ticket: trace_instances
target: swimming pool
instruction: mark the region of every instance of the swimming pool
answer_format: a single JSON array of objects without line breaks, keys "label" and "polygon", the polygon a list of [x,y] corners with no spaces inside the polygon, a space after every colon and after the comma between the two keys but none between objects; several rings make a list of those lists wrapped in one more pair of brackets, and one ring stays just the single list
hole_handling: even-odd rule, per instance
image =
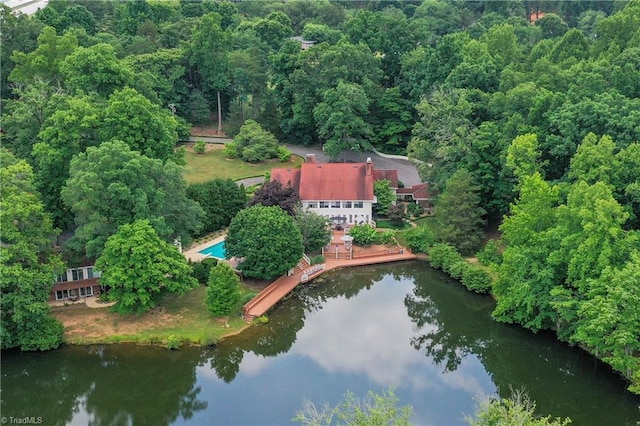
[{"label": "swimming pool", "polygon": [[225,244],[224,240],[223,240],[197,252],[202,254],[221,259],[225,259],[226,254],[225,249]]}]

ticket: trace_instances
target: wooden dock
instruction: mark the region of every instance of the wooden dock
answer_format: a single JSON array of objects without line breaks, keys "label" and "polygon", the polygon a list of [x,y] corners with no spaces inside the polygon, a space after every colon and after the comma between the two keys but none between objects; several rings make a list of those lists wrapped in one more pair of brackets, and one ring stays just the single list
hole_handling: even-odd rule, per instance
[{"label": "wooden dock", "polygon": [[[369,255],[351,259],[337,258],[329,258],[328,253],[324,265],[324,269],[319,269],[311,274],[305,273],[309,268],[296,268],[295,273],[291,275],[283,275],[267,287],[253,299],[244,305],[243,312],[244,317],[248,322],[264,314],[293,290],[297,286],[303,282],[307,282],[327,271],[341,268],[366,265],[392,262],[416,259],[416,255],[405,248],[392,250],[377,250]],[[309,275],[303,280],[304,274]]]}]

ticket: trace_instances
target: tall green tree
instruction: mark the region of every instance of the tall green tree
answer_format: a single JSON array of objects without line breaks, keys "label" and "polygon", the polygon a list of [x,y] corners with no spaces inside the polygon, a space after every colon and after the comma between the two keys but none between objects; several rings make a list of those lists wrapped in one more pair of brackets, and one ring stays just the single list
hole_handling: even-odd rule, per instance
[{"label": "tall green tree", "polygon": [[123,62],[117,58],[114,47],[106,43],[101,43],[88,47],[79,47],[66,57],[60,66],[60,70],[64,78],[65,86],[71,93],[77,94],[81,92],[88,93],[96,92],[103,97],[107,97],[115,91],[134,83],[134,76],[132,70]]},{"label": "tall green tree", "polygon": [[162,239],[171,242],[178,238],[186,245],[191,239],[190,235],[194,234],[201,228],[204,212],[197,202],[186,197],[186,185],[182,176],[182,169],[170,160],[164,164],[159,160],[146,157],[135,151],[131,151],[123,141],[104,142],[98,147],[92,147],[74,157],[70,164],[69,178],[61,193],[64,203],[73,212],[77,226],[74,236],[68,243],[69,247],[77,251],[86,253],[87,257],[96,257],[101,254],[107,238],[115,233],[118,227],[136,220],[147,219]]},{"label": "tall green tree", "polygon": [[244,189],[231,180],[216,179],[203,183],[196,183],[188,186],[186,192],[187,197],[197,202],[203,208],[205,215],[203,222],[202,234],[210,233],[221,229],[229,225],[234,216],[246,205],[246,196]]},{"label": "tall green tree", "polygon": [[206,290],[205,303],[210,314],[217,317],[226,316],[230,314],[240,300],[241,294],[239,285],[240,281],[238,276],[226,262],[219,262],[216,266],[211,269],[208,281],[208,286]]},{"label": "tall green tree", "polygon": [[476,127],[471,119],[473,111],[473,107],[467,89],[458,89],[450,90],[439,88],[431,93],[429,97],[422,100],[416,107],[420,116],[420,121],[414,126],[412,138],[407,149],[409,157],[419,161],[418,170],[423,181],[431,183],[438,189],[443,189],[446,181],[455,171],[466,156]]},{"label": "tall green tree", "polygon": [[68,33],[61,36],[56,35],[55,29],[51,27],[45,27],[38,37],[38,45],[35,50],[28,53],[18,50],[14,51],[11,58],[15,65],[14,69],[9,76],[9,80],[15,83],[24,84],[30,84],[37,80],[42,80],[53,86],[61,86],[64,79],[63,64],[66,58],[74,52],[78,46],[78,41],[74,34]]},{"label": "tall green tree", "polygon": [[389,211],[390,207],[394,204],[395,200],[396,200],[394,192],[391,188],[390,185],[391,182],[387,179],[382,179],[374,182],[374,194],[376,198],[376,202],[374,208],[377,214],[386,215]]},{"label": "tall green tree", "polygon": [[190,47],[190,63],[197,69],[203,84],[202,88],[207,90],[210,93],[215,93],[217,100],[218,124],[218,132],[222,133],[222,109],[221,92],[227,89],[229,81],[229,67],[228,63],[229,45],[229,36],[221,27],[221,16],[217,13],[208,13],[202,17],[199,23],[194,30],[191,40]]},{"label": "tall green tree", "polygon": [[301,234],[292,217],[279,207],[275,206],[271,207],[257,205],[245,209],[239,212],[230,224],[225,242],[225,249],[228,257],[235,257],[242,260],[238,267],[246,276],[262,279],[271,279],[283,274],[296,265],[302,257],[304,247]]},{"label": "tall green tree", "polygon": [[34,145],[32,154],[36,165],[35,181],[38,189],[43,195],[43,201],[47,211],[51,213],[57,226],[65,228],[72,223],[73,218],[61,198],[61,190],[69,176],[69,165],[74,155],[84,151],[87,147],[99,144],[97,132],[101,119],[98,103],[93,99],[87,96],[70,98],[53,113],[45,122],[43,127],[38,136],[39,142]]},{"label": "tall green tree", "polygon": [[43,23],[24,14],[14,14],[6,3],[0,4],[0,25],[2,28],[2,34],[0,34],[0,41],[2,45],[0,52],[0,63],[3,65],[0,68],[0,97],[4,100],[11,98],[13,89],[8,82],[8,78],[16,64],[11,57],[15,52],[30,53],[36,49],[38,36],[42,33]]},{"label": "tall green tree", "polygon": [[493,292],[497,299],[497,305],[493,313],[494,318],[500,321],[520,324],[535,331],[547,328],[555,328],[559,333],[562,322],[552,305],[554,301],[550,292],[562,283],[562,270],[556,266],[558,262],[549,263],[549,253],[558,249],[560,242],[554,228],[556,224],[556,208],[560,202],[559,188],[544,181],[538,172],[530,176],[526,176],[521,180],[519,197],[512,206],[510,214],[506,216],[500,228],[506,247],[503,254],[503,261],[499,269],[499,277],[494,287]]},{"label": "tall green tree", "polygon": [[172,49],[160,49],[152,53],[136,55],[130,55],[124,58],[125,65],[129,67],[137,74],[138,78],[147,75],[150,82],[151,88],[157,95],[158,100],[163,107],[168,108],[172,105],[175,109],[176,114],[182,117],[188,117],[187,100],[190,92],[186,76],[188,64],[188,59],[186,49],[182,48],[174,48]]},{"label": "tall green tree", "polygon": [[121,313],[142,313],[154,308],[166,294],[183,294],[198,286],[198,282],[191,274],[191,268],[184,257],[176,248],[159,237],[148,220],[137,220],[133,223],[120,226],[115,234],[107,239],[102,253],[96,261],[95,267],[102,272],[101,284],[110,288],[107,294],[108,299],[116,302],[112,310]]},{"label": "tall green tree", "polygon": [[101,140],[106,141],[114,139],[123,141],[133,150],[138,151],[147,157],[159,159],[165,161],[173,156],[175,146],[178,141],[178,123],[170,111],[152,103],[145,97],[132,88],[125,88],[115,92],[109,97],[108,104],[103,113],[103,117],[99,132]]},{"label": "tall green tree", "polygon": [[32,169],[24,160],[18,161],[4,149],[0,151],[0,176],[2,183],[0,190],[0,223],[2,228],[0,252],[0,339],[2,349],[18,347],[22,350],[47,350],[55,348],[62,342],[63,328],[59,322],[49,315],[50,309],[47,303],[56,275],[64,272],[64,266],[59,257],[53,250],[55,238],[59,231],[55,230],[50,216],[45,211],[34,186]]},{"label": "tall green tree", "polygon": [[335,160],[344,151],[349,150],[360,151],[370,146],[367,138],[372,134],[372,128],[365,120],[370,102],[364,90],[359,85],[340,81],[336,88],[329,89],[323,93],[323,101],[314,108],[313,114],[317,124],[319,136],[325,140],[323,150]]},{"label": "tall green tree", "polygon": [[38,141],[37,137],[48,117],[52,115],[57,109],[61,108],[65,98],[59,88],[53,87],[46,81],[38,79],[31,84],[14,87],[14,93],[19,98],[15,99],[2,100],[6,106],[2,116],[3,144],[11,149],[19,158],[30,159],[34,144]]},{"label": "tall green tree", "polygon": [[323,247],[327,246],[331,241],[331,231],[326,218],[313,211],[298,209],[295,214],[294,219],[301,233],[305,252],[319,251]]},{"label": "tall green tree", "polygon": [[631,390],[638,393],[640,380],[640,359],[634,355],[640,348],[639,332],[640,328],[640,263],[640,253],[636,248],[630,254],[627,262],[619,267],[608,267],[604,270],[585,301],[581,303],[577,313],[578,321],[572,341],[587,345],[596,355],[600,356],[616,370],[632,381]]},{"label": "tall green tree", "polygon": [[473,175],[465,169],[459,169],[449,179],[443,192],[438,198],[436,204],[436,217],[439,227],[438,236],[439,240],[452,245],[464,255],[474,254],[480,246],[484,233],[485,221],[483,217],[487,211],[480,206],[479,187],[475,181]]}]

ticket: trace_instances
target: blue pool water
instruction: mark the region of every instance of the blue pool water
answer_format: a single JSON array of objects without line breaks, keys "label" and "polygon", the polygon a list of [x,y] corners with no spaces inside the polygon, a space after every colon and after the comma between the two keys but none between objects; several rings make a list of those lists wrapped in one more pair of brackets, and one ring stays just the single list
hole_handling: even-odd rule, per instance
[{"label": "blue pool water", "polygon": [[204,249],[199,251],[199,253],[222,259],[225,259],[226,254],[225,249],[225,243],[226,242],[222,241],[215,244]]}]

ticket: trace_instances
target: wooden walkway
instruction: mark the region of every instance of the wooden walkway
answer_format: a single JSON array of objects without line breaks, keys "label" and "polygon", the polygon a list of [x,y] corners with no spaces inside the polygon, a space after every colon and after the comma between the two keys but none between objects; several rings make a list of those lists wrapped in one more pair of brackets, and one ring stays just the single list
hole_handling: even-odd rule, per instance
[{"label": "wooden walkway", "polygon": [[[256,317],[263,315],[277,303],[293,290],[300,283],[305,270],[299,270],[291,276],[284,275],[268,286],[253,299],[244,305],[243,316],[247,321],[251,321]],[[327,271],[339,268],[391,262],[416,259],[416,255],[406,249],[402,249],[400,253],[389,254],[386,252],[377,252],[365,257],[361,257],[353,259],[332,259],[328,253],[325,257],[325,269],[317,271],[313,274],[309,276],[309,281],[321,274]]]}]

